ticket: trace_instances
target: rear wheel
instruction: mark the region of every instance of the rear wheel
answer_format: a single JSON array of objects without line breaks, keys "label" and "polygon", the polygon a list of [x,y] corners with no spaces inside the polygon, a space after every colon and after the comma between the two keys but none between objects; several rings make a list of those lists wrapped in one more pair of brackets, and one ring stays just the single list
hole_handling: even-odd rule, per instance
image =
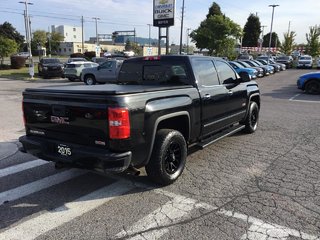
[{"label": "rear wheel", "polygon": [[313,94],[320,93],[320,82],[315,80],[310,80],[312,81],[307,82],[305,87],[305,91],[310,94]]},{"label": "rear wheel", "polygon": [[249,107],[249,111],[247,116],[244,122],[245,126],[245,127],[244,131],[247,133],[252,133],[256,131],[258,125],[259,115],[259,108],[256,102],[251,102]]},{"label": "rear wheel", "polygon": [[86,75],[84,78],[84,83],[87,85],[95,85],[96,84],[96,80],[94,76],[92,75]]},{"label": "rear wheel", "polygon": [[152,154],[151,158],[149,162],[145,167],[148,177],[153,181],[162,185],[168,185],[174,182],[182,173],[184,169],[186,163],[187,151],[187,147],[186,142],[182,134],[176,130],[168,129],[162,129],[157,132]]}]

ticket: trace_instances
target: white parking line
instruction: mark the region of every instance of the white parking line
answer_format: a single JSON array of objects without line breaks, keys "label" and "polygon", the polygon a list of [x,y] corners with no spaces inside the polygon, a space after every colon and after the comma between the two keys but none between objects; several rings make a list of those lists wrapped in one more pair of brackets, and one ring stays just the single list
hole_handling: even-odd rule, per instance
[{"label": "white parking line", "polygon": [[78,170],[68,170],[39,180],[7,191],[0,193],[0,205],[7,201],[13,201],[31,194],[50,187],[69,180],[78,176],[82,175],[86,173],[86,171]]},{"label": "white parking line", "polygon": [[0,234],[0,240],[11,240],[18,239],[31,240],[36,238],[43,234],[68,222],[96,208],[121,195],[131,190],[134,186],[122,181],[120,181],[100,189],[71,202],[65,204],[65,205],[55,209],[53,211],[47,212],[39,216],[24,222],[1,233]]},{"label": "white parking line", "polygon": [[301,102],[310,103],[310,102],[313,103],[320,103],[320,101],[306,100],[297,100],[296,98],[302,95],[303,94],[296,94],[296,95],[289,99],[289,101]]},{"label": "white parking line", "polygon": [[[142,219],[138,221],[132,226],[127,229],[122,230],[121,232],[116,235],[116,238],[122,238],[129,237],[136,234],[137,235],[128,239],[132,240],[158,239],[170,230],[164,226],[171,224],[178,223],[180,219],[188,215],[194,209],[198,208],[203,207],[201,204],[197,204],[196,200],[177,195],[175,197]],[[151,230],[154,228],[161,228],[159,229]]]},{"label": "white parking line", "polygon": [[[164,226],[171,224],[178,223],[180,219],[191,213],[192,210],[198,208],[206,209],[208,211],[218,211],[215,213],[235,218],[251,224],[249,228],[246,232],[240,239],[243,240],[274,239],[287,240],[290,236],[300,238],[304,240],[320,240],[320,235],[318,236],[311,235],[300,231],[275,224],[268,223],[256,218],[244,214],[226,210],[224,209],[217,210],[217,208],[206,203],[199,202],[195,200],[160,189],[153,189],[154,192],[173,198],[174,199],[170,201],[139,221],[135,224],[127,229],[125,229],[116,235],[117,238],[129,237],[132,236],[129,240],[154,240],[159,238],[170,230]],[[150,188],[142,184],[137,184],[137,186],[149,189]],[[154,227],[161,227],[161,230],[153,230]],[[188,203],[191,206],[187,206]]]},{"label": "white parking line", "polygon": [[2,169],[0,169],[0,178],[3,177],[18,173],[32,168],[44,165],[48,163],[49,162],[42,160],[39,159],[35,160],[28,162],[17,165]]}]

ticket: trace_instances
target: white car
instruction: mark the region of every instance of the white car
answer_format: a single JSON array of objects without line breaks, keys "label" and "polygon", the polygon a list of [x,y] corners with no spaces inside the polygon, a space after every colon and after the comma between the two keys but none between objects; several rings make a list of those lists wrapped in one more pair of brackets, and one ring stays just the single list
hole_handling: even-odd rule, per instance
[{"label": "white car", "polygon": [[304,56],[300,56],[298,60],[297,68],[312,68],[313,64],[313,58],[311,56],[307,55],[302,55]]},{"label": "white car", "polygon": [[16,56],[20,56],[25,58],[28,59],[30,57],[29,52],[20,52],[16,54]]},{"label": "white car", "polygon": [[75,62],[71,62],[66,64],[64,70],[64,77],[69,79],[67,80],[71,81],[80,80],[81,78],[81,74],[83,69],[88,68],[96,67],[100,65],[99,64],[91,62],[85,61],[77,61]]}]

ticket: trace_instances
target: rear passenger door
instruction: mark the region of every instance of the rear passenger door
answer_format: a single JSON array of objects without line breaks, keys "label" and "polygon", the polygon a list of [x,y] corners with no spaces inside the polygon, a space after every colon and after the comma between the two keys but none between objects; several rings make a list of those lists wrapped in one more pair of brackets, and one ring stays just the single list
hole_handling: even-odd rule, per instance
[{"label": "rear passenger door", "polygon": [[226,104],[229,98],[228,94],[228,90],[224,86],[220,84],[217,72],[212,59],[192,59],[192,63],[196,80],[197,80],[201,101],[201,116],[202,136],[208,135],[222,128],[225,124],[223,120],[226,116]]},{"label": "rear passenger door", "polygon": [[225,62],[220,60],[215,60],[215,63],[219,78],[220,82],[225,89],[228,93],[228,100],[225,107],[228,113],[228,122],[231,123],[237,122],[241,120],[245,117],[247,104],[247,90],[246,83],[241,83],[238,78],[237,74],[231,66]]}]

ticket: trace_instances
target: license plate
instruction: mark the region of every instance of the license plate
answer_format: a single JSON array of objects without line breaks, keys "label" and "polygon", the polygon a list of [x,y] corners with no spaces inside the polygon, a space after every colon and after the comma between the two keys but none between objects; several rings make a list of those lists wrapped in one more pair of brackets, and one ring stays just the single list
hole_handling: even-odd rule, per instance
[{"label": "license plate", "polygon": [[63,156],[70,156],[72,155],[72,151],[70,147],[69,147],[65,145],[61,144],[57,146],[57,150],[58,154],[62,155]]}]

